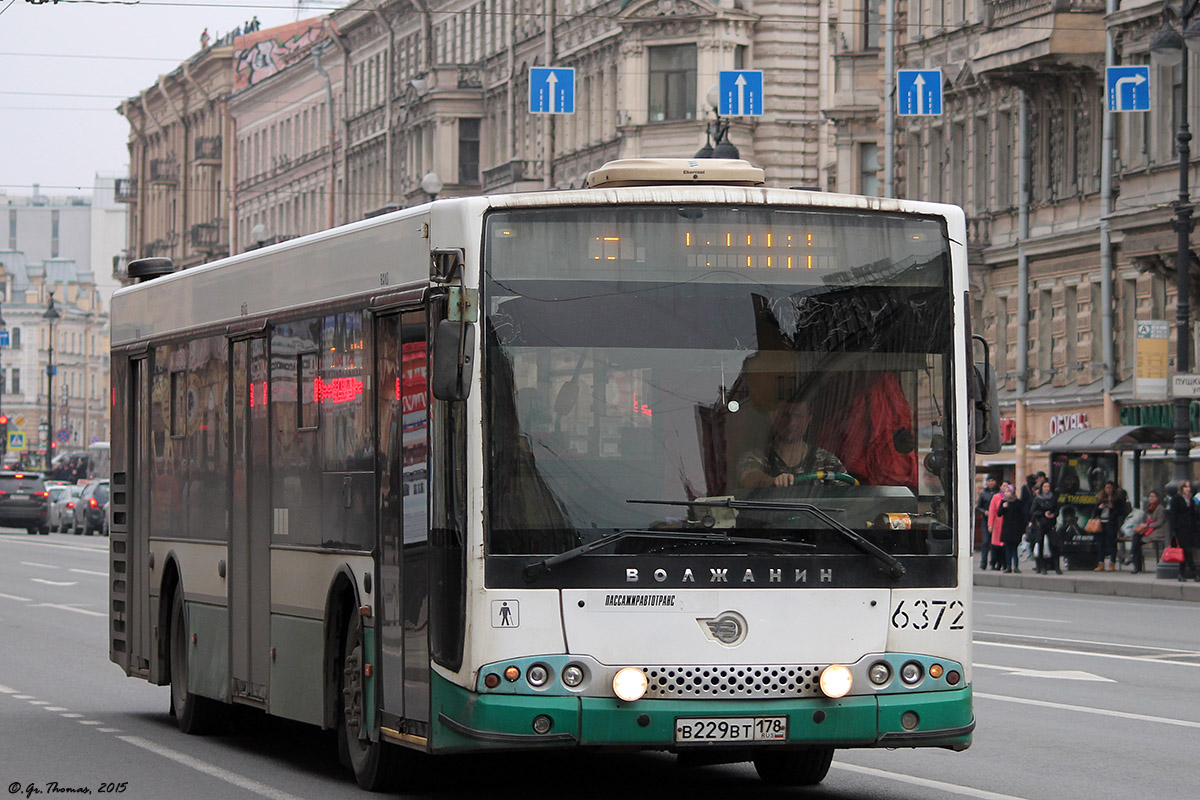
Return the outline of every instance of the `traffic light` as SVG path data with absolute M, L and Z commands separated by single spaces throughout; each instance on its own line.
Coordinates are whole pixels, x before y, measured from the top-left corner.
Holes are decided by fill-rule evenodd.
M 8 425 L 9 419 L 7 415 L 0 414 L 0 454 L 5 454 L 7 450 L 7 441 Z

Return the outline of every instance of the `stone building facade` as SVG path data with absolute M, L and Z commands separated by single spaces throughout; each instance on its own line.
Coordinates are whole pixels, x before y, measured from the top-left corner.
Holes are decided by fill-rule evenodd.
M 1150 319 L 1171 321 L 1170 353 L 1174 355 L 1175 239 L 1171 206 L 1178 189 L 1178 156 L 1174 148 L 1179 70 L 1151 66 L 1152 112 L 1114 115 L 1111 210 L 1105 215 L 1102 176 L 1106 31 L 1112 31 L 1119 64 L 1149 64 L 1148 43 L 1161 23 L 1161 2 L 1125 0 L 1115 14 L 1106 15 L 1103 0 L 896 0 L 896 67 L 943 70 L 944 107 L 941 116 L 895 118 L 895 195 L 960 204 L 968 212 L 973 326 L 988 339 L 1001 383 L 1003 414 L 1015 421 L 1015 437 L 993 465 L 1010 476 L 1046 468 L 1046 454 L 1036 448 L 1066 426 L 1162 423 L 1168 397 L 1135 395 L 1136 322 Z M 840 0 L 828 7 L 832 73 L 826 76 L 821 108 L 831 123 L 829 158 L 822 163 L 823 186 L 841 191 L 882 193 L 885 133 L 883 0 Z M 1101 253 L 1101 220 L 1110 227 L 1111 283 L 1106 288 Z M 1195 129 L 1200 88 L 1193 80 L 1188 101 Z M 1170 474 L 1166 462 L 1150 469 L 1150 478 Z M 1022 333 L 1022 295 L 1028 299 L 1028 322 Z M 1022 260 L 1028 266 L 1028 284 L 1019 282 Z M 1027 165 L 1028 185 L 1021 184 L 1023 161 Z M 1106 340 L 1112 342 L 1111 360 L 1105 361 Z M 1200 64 L 1190 55 L 1193 76 Z

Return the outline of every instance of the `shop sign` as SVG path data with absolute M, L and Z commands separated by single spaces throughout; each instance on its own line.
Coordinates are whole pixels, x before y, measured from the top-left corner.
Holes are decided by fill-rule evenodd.
M 1138 399 L 1166 399 L 1168 390 L 1168 346 L 1169 326 L 1166 320 L 1137 320 L 1136 325 L 1134 394 Z
M 1083 429 L 1090 428 L 1090 424 L 1086 412 L 1076 412 L 1078 413 L 1056 415 L 1050 418 L 1050 436 L 1052 437 L 1064 432 L 1077 429 Z

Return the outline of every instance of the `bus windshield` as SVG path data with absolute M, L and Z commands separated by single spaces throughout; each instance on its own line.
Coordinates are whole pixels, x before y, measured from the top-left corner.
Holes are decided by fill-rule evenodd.
M 712 205 L 495 211 L 486 220 L 484 263 L 484 367 L 487 440 L 487 549 L 490 554 L 555 554 L 624 530 L 726 529 L 744 543 L 748 539 L 803 541 L 819 554 L 859 552 L 817 516 L 786 506 L 811 503 L 896 555 L 948 555 L 953 552 L 952 305 L 949 244 L 942 219 L 899 214 Z M 682 537 L 644 537 L 621 541 L 622 552 L 693 553 L 709 545 Z M 734 510 L 718 504 L 728 498 L 752 502 Z

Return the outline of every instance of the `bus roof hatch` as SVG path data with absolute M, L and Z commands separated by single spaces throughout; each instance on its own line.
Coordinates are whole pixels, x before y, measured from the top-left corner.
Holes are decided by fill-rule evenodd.
M 764 184 L 765 172 L 742 159 L 665 159 L 646 158 L 642 159 L 626 159 L 609 162 L 588 174 L 587 183 L 588 188 L 608 188 L 638 186 L 684 185 L 688 184 L 703 185 L 759 186 Z

